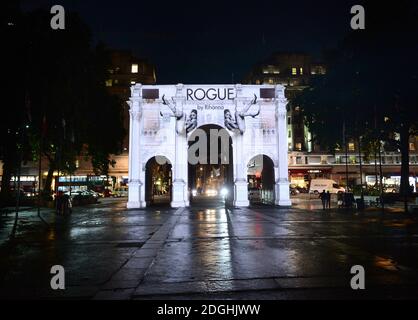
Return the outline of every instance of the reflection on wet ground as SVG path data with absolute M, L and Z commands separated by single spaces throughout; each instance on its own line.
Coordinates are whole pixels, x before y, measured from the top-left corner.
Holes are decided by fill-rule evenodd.
M 263 206 L 248 208 L 228 208 L 220 201 L 197 203 L 188 209 L 152 208 L 141 210 L 125 210 L 123 200 L 119 200 L 76 209 L 71 217 L 55 216 L 52 212 L 44 211 L 43 216 L 51 225 L 50 230 L 45 227 L 31 210 L 22 214 L 16 240 L 12 243 L 6 241 L 14 216 L 2 217 L 0 233 L 2 244 L 0 248 L 1 297 L 70 297 L 103 299 L 112 298 L 124 299 L 186 296 L 213 297 L 230 294 L 242 297 L 255 297 L 256 291 L 264 299 L 269 291 L 272 298 L 286 298 L 285 290 L 298 289 L 305 294 L 298 298 L 315 298 L 316 290 L 325 290 L 332 299 L 334 291 L 343 297 L 353 298 L 354 293 L 350 288 L 350 270 L 353 265 L 363 265 L 366 271 L 368 287 L 377 289 L 369 297 L 375 297 L 381 286 L 393 288 L 390 297 L 405 295 L 403 289 L 417 289 L 418 253 L 418 225 L 416 216 L 384 215 L 374 212 L 360 215 L 355 212 L 332 210 L 324 212 L 316 209 L 278 208 Z M 50 267 L 57 264 L 64 265 L 68 290 L 59 294 L 49 289 Z

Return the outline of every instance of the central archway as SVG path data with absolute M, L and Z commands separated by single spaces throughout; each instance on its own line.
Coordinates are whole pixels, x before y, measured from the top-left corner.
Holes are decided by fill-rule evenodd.
M 204 201 L 220 201 L 230 203 L 233 201 L 233 187 L 234 183 L 233 162 L 233 148 L 232 139 L 228 131 L 224 128 L 215 124 L 206 124 L 195 129 L 188 138 L 188 174 L 190 201 L 191 205 Z

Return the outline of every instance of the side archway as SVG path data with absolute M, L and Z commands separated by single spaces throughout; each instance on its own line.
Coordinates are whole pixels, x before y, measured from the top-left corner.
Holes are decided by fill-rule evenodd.
M 164 205 L 170 205 L 172 198 L 172 165 L 168 158 L 164 156 L 157 155 L 152 157 L 146 162 L 145 169 L 145 199 L 147 206 Z
M 259 203 L 274 204 L 275 186 L 275 176 L 274 163 L 272 159 L 268 156 L 263 154 L 259 154 L 251 158 L 247 164 L 247 170 L 248 186 L 249 190 L 248 195 L 250 203 Z

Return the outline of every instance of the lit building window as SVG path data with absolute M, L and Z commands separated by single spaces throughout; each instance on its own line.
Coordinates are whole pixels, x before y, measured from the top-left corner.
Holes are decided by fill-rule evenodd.
M 301 66 L 299 70 L 300 70 L 300 75 L 303 75 L 303 68 Z
M 76 160 L 75 163 L 76 168 L 79 168 L 79 160 Z
M 297 68 L 296 67 L 292 67 L 292 75 L 297 75 Z
M 295 145 L 295 149 L 299 151 L 301 151 L 302 147 L 302 144 L 300 143 L 296 143 Z
M 112 79 L 108 79 L 107 81 L 106 79 L 106 87 L 111 87 L 112 85 Z
M 415 144 L 413 143 L 409 143 L 409 147 L 410 151 L 415 151 Z
M 350 142 L 348 146 L 349 151 L 355 151 L 355 147 L 354 143 Z
M 138 73 L 138 64 L 132 64 L 131 71 L 133 73 Z

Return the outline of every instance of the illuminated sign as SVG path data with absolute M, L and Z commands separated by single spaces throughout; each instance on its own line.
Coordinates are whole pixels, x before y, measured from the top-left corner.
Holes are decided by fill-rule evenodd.
M 236 93 L 234 88 L 230 87 L 229 88 L 225 87 L 212 87 L 210 88 L 187 88 L 186 95 L 186 99 L 190 101 L 214 100 L 232 100 L 236 97 Z

